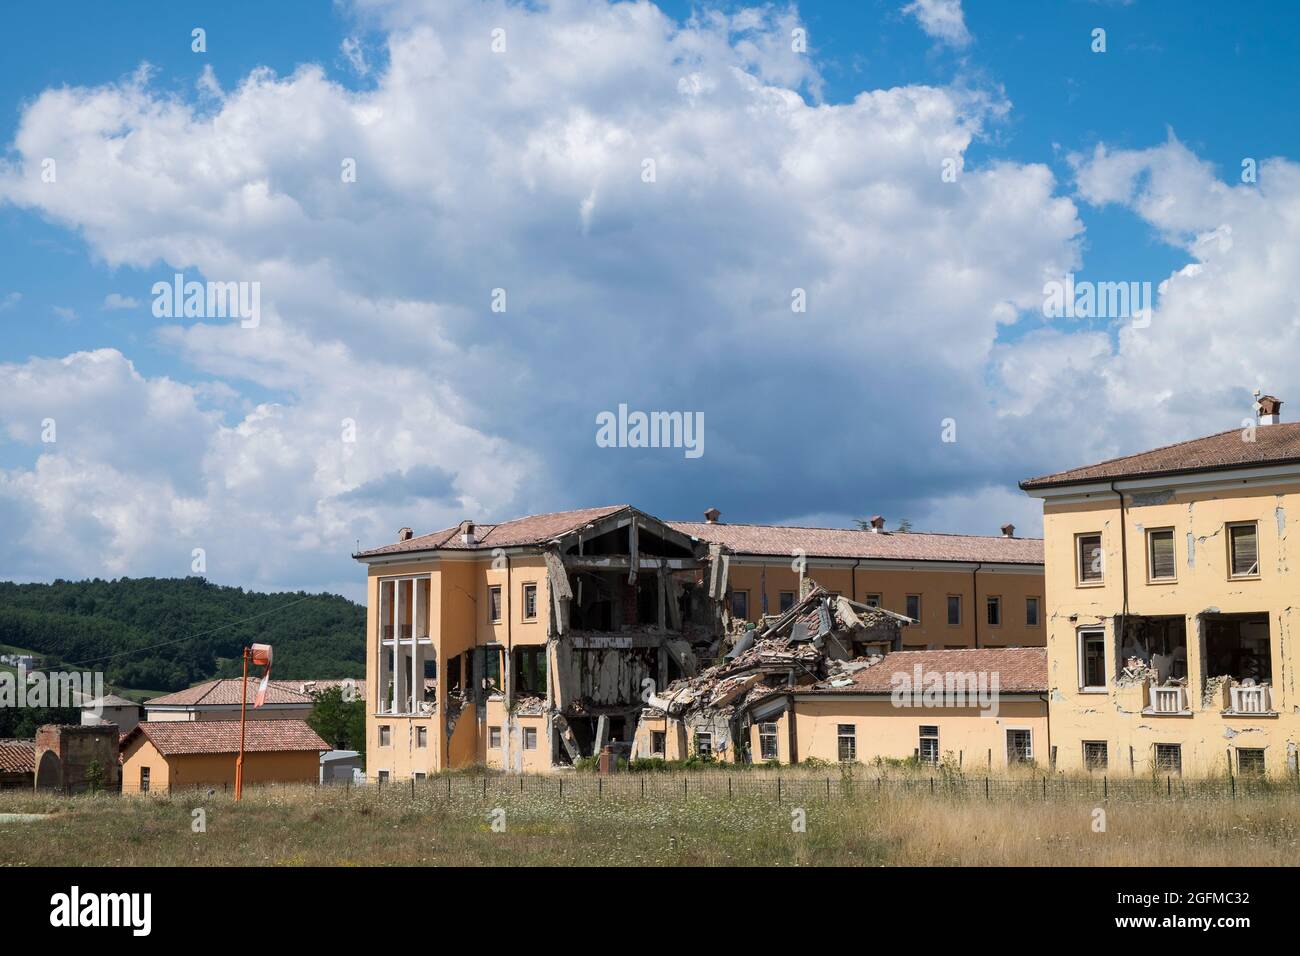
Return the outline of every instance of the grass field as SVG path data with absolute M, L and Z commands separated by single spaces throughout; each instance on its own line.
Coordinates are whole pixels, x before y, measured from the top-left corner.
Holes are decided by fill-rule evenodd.
M 1231 796 L 1223 791 L 1170 796 L 1163 785 L 1110 793 L 1108 800 L 1068 788 L 1048 799 L 1036 799 L 1033 785 L 985 799 L 979 787 L 954 793 L 917 786 L 872 788 L 864 780 L 849 788 L 815 775 L 785 774 L 779 799 L 770 776 L 736 774 L 730 796 L 723 775 L 643 775 L 629 775 L 606 783 L 570 776 L 561 789 L 557 779 L 452 776 L 439 777 L 410 786 L 358 788 L 273 787 L 249 789 L 240 804 L 223 792 L 125 798 L 107 795 L 64 797 L 0 791 L 0 866 L 72 865 L 453 865 L 669 865 L 1112 865 L 1289 865 L 1300 861 L 1300 794 L 1291 788 Z M 194 832 L 195 810 L 203 810 L 206 832 Z M 22 821 L 4 817 L 6 813 L 50 815 Z M 643 797 L 636 776 L 653 777 Z M 1104 832 L 1097 832 L 1098 810 L 1105 811 Z M 807 829 L 794 831 L 801 814 Z

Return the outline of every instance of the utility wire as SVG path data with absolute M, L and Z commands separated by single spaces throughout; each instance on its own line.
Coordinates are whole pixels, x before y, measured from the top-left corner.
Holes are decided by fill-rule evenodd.
M 309 595 L 268 611 L 238 620 L 229 622 L 207 631 L 197 633 L 186 637 L 125 651 L 99 658 L 89 659 L 77 662 L 72 662 L 69 666 L 80 666 L 85 664 L 94 663 L 132 654 L 155 649 L 210 635 L 234 626 L 268 616 L 307 600 L 316 595 Z

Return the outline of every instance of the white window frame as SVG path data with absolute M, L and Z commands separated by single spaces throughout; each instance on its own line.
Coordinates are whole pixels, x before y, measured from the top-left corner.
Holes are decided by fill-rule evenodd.
M 1107 691 L 1107 684 L 1097 685 L 1090 685 L 1086 683 L 1086 672 L 1084 648 L 1085 644 L 1085 636 L 1094 636 L 1099 637 L 1102 647 L 1102 675 L 1104 680 L 1108 672 L 1106 662 L 1106 633 L 1104 629 L 1093 627 L 1079 629 L 1076 633 L 1077 647 L 1078 686 L 1081 693 L 1103 693 Z
M 1146 529 L 1147 582 L 1151 584 L 1166 584 L 1177 583 L 1178 579 L 1177 545 L 1173 526 Z M 1171 549 L 1173 553 L 1173 575 L 1165 577 L 1155 577 L 1155 563 L 1153 549 L 1154 535 L 1168 533 L 1170 537 Z
M 1076 587 L 1101 587 L 1105 585 L 1106 572 L 1105 563 L 1104 538 L 1101 531 L 1079 532 L 1074 537 L 1074 545 L 1076 572 Z M 1100 556 L 1100 576 L 1095 580 L 1086 580 L 1083 573 L 1084 563 L 1082 551 L 1084 538 L 1097 538 L 1097 550 Z
M 759 732 L 759 742 L 760 760 L 779 760 L 779 724 L 775 721 L 763 721 L 758 724 Z M 772 751 L 771 757 L 766 754 L 764 744 L 770 740 Z
M 1036 759 L 1035 755 L 1036 751 L 1033 728 L 1021 726 L 1006 726 L 1004 737 L 1004 750 L 1007 756 L 1008 764 L 1012 763 L 1010 756 L 1010 734 L 1023 732 L 1029 734 L 1029 746 L 1027 756 L 1021 757 L 1016 763 L 1025 763 L 1032 762 Z
M 940 727 L 936 725 L 918 725 L 918 747 L 917 751 L 919 763 L 926 765 L 936 766 L 940 761 L 941 752 L 940 747 Z M 933 757 L 927 755 L 925 745 L 927 741 L 933 741 Z M 925 730 L 932 730 L 934 733 L 926 733 Z
M 1256 520 L 1225 522 L 1225 534 L 1227 550 L 1227 571 L 1229 580 L 1252 580 L 1260 578 L 1260 567 L 1261 563 L 1259 522 Z M 1234 544 L 1232 534 L 1232 530 L 1240 527 L 1253 527 L 1255 535 L 1255 544 L 1256 550 L 1254 572 L 1250 573 L 1238 574 L 1234 572 Z
M 904 612 L 906 616 L 910 617 L 919 625 L 921 622 L 921 615 L 923 608 L 922 594 L 918 593 L 905 594 Z M 916 602 L 917 613 L 915 616 L 907 614 L 908 606 L 908 601 L 914 598 Z
M 528 621 L 535 621 L 539 619 L 539 605 L 538 586 L 536 582 L 523 582 L 521 586 L 521 620 Z M 532 594 L 532 613 L 529 615 L 529 592 L 531 588 Z
M 432 574 L 382 576 L 378 582 L 378 649 L 377 672 L 379 677 L 375 691 L 376 714 L 382 716 L 405 715 L 415 716 L 426 715 L 432 711 L 431 703 L 425 700 L 424 661 L 433 648 L 429 619 L 432 594 Z M 412 605 L 410 636 L 403 636 L 400 631 L 404 591 L 407 584 Z M 389 623 L 384 621 L 384 591 L 389 586 L 393 588 Z M 403 649 L 408 653 L 409 669 L 400 667 L 399 662 Z M 428 585 L 424 600 L 420 600 L 422 583 Z M 391 628 L 392 637 L 385 637 L 385 626 Z M 385 694 L 385 681 L 390 683 Z
M 857 758 L 856 737 L 856 723 L 842 724 L 837 724 L 837 758 L 841 763 L 856 762 Z M 842 755 L 846 739 L 849 743 L 853 754 L 847 758 Z M 849 733 L 844 732 L 845 727 L 849 728 Z

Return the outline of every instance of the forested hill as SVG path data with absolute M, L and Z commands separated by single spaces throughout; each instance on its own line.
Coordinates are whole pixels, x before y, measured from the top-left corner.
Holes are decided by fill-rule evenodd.
M 31 650 L 47 658 L 47 666 L 76 665 L 78 670 L 103 670 L 107 684 L 124 687 L 174 691 L 212 677 L 237 675 L 241 649 L 255 641 L 274 645 L 274 678 L 332 678 L 364 676 L 365 608 L 340 596 L 304 593 L 259 593 L 211 584 L 198 577 L 68 581 L 58 580 L 51 584 L 16 584 L 0 581 L 0 645 Z

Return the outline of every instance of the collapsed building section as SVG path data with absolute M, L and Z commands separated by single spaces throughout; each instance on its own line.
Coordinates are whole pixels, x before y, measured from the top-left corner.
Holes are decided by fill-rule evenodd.
M 872 665 L 901 646 L 901 629 L 910 619 L 890 611 L 853 602 L 808 581 L 803 598 L 782 614 L 765 618 L 756 626 L 730 630 L 722 659 L 692 675 L 686 675 L 645 700 L 631 756 L 683 759 L 693 754 L 735 762 L 751 762 L 754 756 L 748 751 L 752 725 L 769 728 L 789 708 L 794 690 L 814 684 L 850 682 L 852 674 Z
M 552 541 L 545 554 L 552 613 L 549 657 L 554 666 L 547 707 L 551 715 L 552 762 L 562 764 L 599 753 L 606 744 L 629 748 L 645 698 L 655 690 L 696 671 L 720 645 L 725 577 L 702 543 L 630 507 Z

